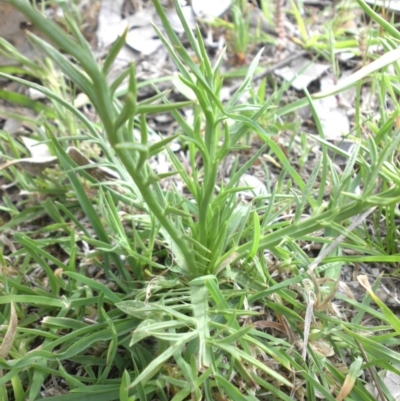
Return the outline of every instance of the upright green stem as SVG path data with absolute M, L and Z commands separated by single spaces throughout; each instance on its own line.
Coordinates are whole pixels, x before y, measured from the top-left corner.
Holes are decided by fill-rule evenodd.
M 116 149 L 116 152 L 123 164 L 134 181 L 149 209 L 154 215 L 163 228 L 166 230 L 181 252 L 185 260 L 186 265 L 185 268 L 189 272 L 193 278 L 197 275 L 196 262 L 190 247 L 187 242 L 182 236 L 182 235 L 173 225 L 164 213 L 165 210 L 152 193 L 151 189 L 144 179 L 141 173 L 137 171 L 131 155 L 127 154 L 125 150 Z M 113 135 L 109 135 L 109 140 L 114 149 L 119 142 L 114 140 Z
M 204 178 L 202 194 L 199 207 L 199 221 L 200 243 L 209 249 L 209 241 L 210 237 L 209 228 L 209 218 L 208 220 L 209 213 L 212 213 L 212 209 L 210 209 L 215 189 L 216 180 L 218 171 L 217 170 L 218 164 L 216 160 L 215 143 L 215 123 L 214 116 L 211 110 L 203 110 L 206 116 L 205 143 L 208 154 L 208 161 L 204 160 Z
M 105 132 L 109 141 L 137 186 L 149 209 L 168 233 L 181 252 L 185 260 L 186 268 L 192 276 L 196 276 L 196 266 L 195 259 L 187 242 L 183 239 L 181 234 L 172 224 L 169 219 L 165 216 L 163 206 L 159 204 L 148 185 L 143 178 L 143 175 L 136 171 L 134 162 L 132 155 L 121 149 L 117 149 L 117 145 L 124 143 L 123 136 L 120 132 L 115 132 L 114 128 L 115 118 L 117 113 L 113 103 L 112 95 L 105 76 L 93 56 L 77 42 L 70 37 L 57 25 L 44 17 L 30 5 L 28 1 L 24 0 L 11 0 L 12 5 L 29 18 L 31 22 L 35 25 L 47 35 L 57 47 L 63 49 L 73 56 L 81 65 L 83 69 L 91 79 L 96 97 L 94 104 L 103 124 Z

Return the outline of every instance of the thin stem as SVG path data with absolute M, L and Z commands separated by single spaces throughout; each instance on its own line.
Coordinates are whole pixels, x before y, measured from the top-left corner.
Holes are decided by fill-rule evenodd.
M 191 248 L 182 236 L 182 234 L 174 227 L 169 219 L 165 215 L 163 207 L 152 193 L 150 186 L 144 180 L 141 173 L 137 171 L 131 155 L 127 154 L 127 152 L 116 148 L 116 152 L 123 164 L 134 181 L 142 196 L 145 201 L 147 206 L 160 224 L 166 230 L 181 252 L 185 260 L 186 265 L 185 267 L 193 277 L 197 275 L 196 262 L 193 253 L 191 252 Z M 121 142 L 115 141 L 109 137 L 110 142 L 114 148 Z

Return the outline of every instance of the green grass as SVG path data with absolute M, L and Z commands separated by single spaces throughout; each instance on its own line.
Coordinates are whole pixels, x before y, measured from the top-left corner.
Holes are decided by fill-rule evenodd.
M 395 128 L 398 66 L 392 72 L 386 67 L 400 58 L 397 34 L 359 0 L 369 15 L 387 31 L 380 40 L 387 53 L 348 79 L 340 90 L 357 86 L 355 129 L 351 134 L 357 146 L 350 155 L 326 141 L 311 97 L 283 105 L 284 86 L 269 97 L 264 84 L 254 89 L 252 82 L 261 54 L 249 65 L 241 86 L 226 104 L 220 101 L 222 57 L 212 66 L 199 33 L 185 28 L 190 46 L 200 64 L 196 64 L 173 31 L 158 0 L 153 0 L 166 32 L 157 31 L 179 70 L 181 81 L 195 93 L 197 101 L 173 103 L 159 90 L 154 98 L 139 103 L 134 65 L 109 85 L 106 76 L 125 39 L 117 39 L 103 64 L 98 64 L 72 18 L 66 20 L 70 36 L 22 0 L 10 1 L 50 38 L 53 46 L 32 35 L 31 40 L 47 57 L 39 66 L 21 58 L 12 47 L 6 51 L 21 61 L 25 77 L 1 72 L 1 76 L 41 91 L 49 99 L 45 106 L 11 94 L 11 100 L 40 112 L 32 122 L 35 138 L 47 143 L 59 165 L 33 177 L 15 165 L 0 172 L 28 195 L 15 201 L 5 194 L 2 209 L 10 217 L 0 227 L 0 233 L 11 239 L 16 249 L 0 244 L 2 284 L 0 291 L 0 315 L 3 338 L 0 349 L 0 399 L 21 401 L 46 398 L 52 401 L 106 400 L 289 400 L 301 398 L 335 400 L 339 394 L 350 400 L 375 400 L 365 389 L 365 370 L 373 375 L 385 369 L 397 373 L 400 362 L 397 317 L 381 302 L 376 309 L 367 294 L 362 302 L 344 298 L 344 304 L 356 311 L 348 320 L 333 312 L 331 303 L 343 265 L 357 262 L 398 264 L 397 204 L 400 200 L 398 154 L 400 132 Z M 307 102 L 314 114 L 322 155 L 306 180 L 274 140 L 281 123 Z M 238 194 L 249 187 L 240 186 L 240 177 L 267 154 L 283 167 L 276 183 L 266 180 L 268 194 L 243 203 Z M 110 167 L 119 178 L 99 180 L 70 156 L 69 146 L 81 147 L 89 145 L 98 166 Z M 146 115 L 170 112 L 178 125 L 175 135 L 150 144 Z M 253 135 L 264 145 L 249 155 L 244 164 L 234 164 L 228 182 L 219 181 L 219 168 L 227 157 L 248 150 L 247 141 Z M 369 81 L 379 95 L 379 118 L 372 120 L 360 113 L 361 84 Z M 11 160 L 28 156 L 17 140 L 1 131 L 0 153 Z M 91 122 L 72 103 L 78 91 L 86 94 L 101 121 Z M 174 170 L 159 176 L 149 166 L 153 156 L 166 154 Z M 189 169 L 168 147 L 177 138 L 186 146 Z M 339 175 L 327 150 L 348 158 L 345 170 Z M 384 221 L 384 238 L 374 238 L 359 216 L 366 212 L 376 234 Z M 311 258 L 303 243 L 321 244 L 320 259 Z M 191 107 L 195 113 L 192 125 L 185 121 L 178 110 Z M 126 77 L 130 83 L 125 94 L 118 93 L 118 85 Z M 395 114 L 386 111 L 387 96 L 395 103 Z M 363 326 L 367 316 L 373 316 L 380 324 Z M 381 381 L 380 390 L 390 400 L 390 392 Z M 185 184 L 185 194 L 178 190 L 177 182 Z M 336 46 L 326 48 L 329 60 Z M 140 132 L 140 138 L 133 136 L 133 128 Z

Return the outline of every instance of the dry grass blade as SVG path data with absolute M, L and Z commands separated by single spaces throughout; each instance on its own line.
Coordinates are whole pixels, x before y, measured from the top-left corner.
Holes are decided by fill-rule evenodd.
M 16 335 L 18 324 L 18 320 L 14 304 L 12 301 L 10 304 L 10 315 L 9 322 L 7 330 L 0 347 L 0 358 L 6 358 L 14 342 L 15 337 Z

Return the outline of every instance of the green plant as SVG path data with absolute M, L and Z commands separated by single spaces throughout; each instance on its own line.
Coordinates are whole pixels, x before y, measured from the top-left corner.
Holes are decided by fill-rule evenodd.
M 250 15 L 249 11 L 245 17 L 242 10 L 238 6 L 234 5 L 231 9 L 233 23 L 233 27 L 230 32 L 230 42 L 233 48 L 234 60 L 234 65 L 243 65 L 246 61 L 247 49 L 249 45 L 250 41 Z
M 387 120 L 375 137 L 363 138 L 358 124 L 356 152 L 348 154 L 326 142 L 311 97 L 279 108 L 280 93 L 265 101 L 265 91 L 252 92 L 248 103 L 240 100 L 249 91 L 260 53 L 251 64 L 242 85 L 225 105 L 219 98 L 222 82 L 219 72 L 223 54 L 212 67 L 199 31 L 194 35 L 185 23 L 178 1 L 174 1 L 191 47 L 200 63 L 195 63 L 170 26 L 159 0 L 153 0 L 166 33 L 156 30 L 174 60 L 182 81 L 196 94 L 197 102 L 170 103 L 165 92 L 138 103 L 137 84 L 133 65 L 109 86 L 106 76 L 125 39 L 117 39 L 102 66 L 97 63 L 73 20 L 66 18 L 71 37 L 32 8 L 26 0 L 11 0 L 12 4 L 31 19 L 63 53 L 34 35 L 32 40 L 78 89 L 86 94 L 102 122 L 94 125 L 66 99 L 74 92 L 41 85 L 7 74 L 0 75 L 43 92 L 51 102 L 51 109 L 36 125 L 36 135 L 47 139 L 69 183 L 58 183 L 64 190 L 57 200 L 47 199 L 46 204 L 26 209 L 32 214 L 45 212 L 63 234 L 56 238 L 32 239 L 25 233 L 15 233 L 15 241 L 22 247 L 12 257 L 23 258 L 21 272 L 30 274 L 32 260 L 45 272 L 49 283 L 46 288 L 26 286 L 21 275 L 2 274 L 4 285 L 0 299 L 2 319 L 17 314 L 21 323 L 14 330 L 14 345 L 1 362 L 0 392 L 6 400 L 9 382 L 16 399 L 35 400 L 51 375 L 67 384 L 69 393 L 48 398 L 53 401 L 158 399 L 186 399 L 292 399 L 293 379 L 304 380 L 308 400 L 316 399 L 315 390 L 328 400 L 336 399 L 330 392 L 344 384 L 345 378 L 334 362 L 316 350 L 318 342 L 330 345 L 342 361 L 350 348 L 353 353 L 350 372 L 353 399 L 372 399 L 357 376 L 362 367 L 357 344 L 363 344 L 369 358 L 384 368 L 395 371 L 400 355 L 388 347 L 398 343 L 394 333 L 382 338 L 380 330 L 389 329 L 394 316 L 375 311 L 365 302 L 346 301 L 360 309 L 354 322 L 345 322 L 325 312 L 332 288 L 321 284 L 318 275 L 337 280 L 341 264 L 356 261 L 391 261 L 399 255 L 388 255 L 367 243 L 361 233 L 351 232 L 349 220 L 373 207 L 392 208 L 400 199 L 398 168 L 392 159 L 400 140 L 398 131 L 393 136 Z M 275 120 L 309 102 L 318 126 L 323 155 L 305 182 L 272 137 L 276 133 Z M 240 178 L 268 149 L 284 170 L 275 185 L 268 184 L 268 194 L 243 204 L 237 194 L 252 188 L 240 186 Z M 188 146 L 189 170 L 168 147 L 175 136 L 150 144 L 146 114 L 171 111 Z M 67 146 L 87 140 L 103 150 L 98 164 L 112 167 L 120 178 L 111 182 L 99 182 L 69 156 Z M 256 135 L 265 143 L 243 165 L 235 164 L 227 183 L 219 180 L 219 167 L 228 155 L 247 150 L 242 140 L 249 134 Z M 341 234 L 346 240 L 342 247 L 362 254 L 355 257 L 331 251 L 322 261 L 314 261 L 296 242 L 302 239 L 327 246 Z M 77 239 L 93 247 L 93 264 L 104 271 L 105 283 L 88 277 L 84 268 L 76 264 Z M 161 152 L 167 153 L 175 171 L 156 176 L 148 161 Z M 267 309 L 277 317 L 276 327 L 285 334 L 281 338 L 256 329 L 268 325 L 259 309 Z M 368 312 L 385 323 L 384 327 L 370 328 L 371 338 L 360 336 L 362 316 Z M 363 77 L 397 59 L 392 51 L 390 56 L 352 77 L 345 85 L 358 84 Z M 347 169 L 338 175 L 328 155 L 327 148 L 348 158 Z M 266 252 L 278 260 L 280 270 L 288 272 L 290 278 L 277 282 L 272 273 Z M 66 264 L 48 252 L 47 246 L 60 243 L 70 258 Z M 176 175 L 190 194 L 186 197 L 171 184 L 167 190 L 161 184 Z M 189 125 L 177 110 L 184 107 L 194 107 L 194 125 Z M 126 76 L 130 84 L 124 98 L 117 97 L 117 88 Z M 73 214 L 81 209 L 91 223 L 88 228 Z M 16 227 L 21 218 L 15 209 L 7 228 Z M 48 188 L 45 179 L 32 179 L 27 185 Z M 312 311 L 321 324 L 307 329 Z M 382 81 L 390 90 L 395 90 L 390 79 Z M 140 139 L 134 137 L 133 128 L 140 129 Z M 40 340 L 40 349 L 33 349 L 32 342 Z M 25 305 L 38 307 L 32 314 Z M 40 328 L 31 324 L 40 318 Z M 382 182 L 381 190 L 376 192 L 377 182 Z M 308 360 L 302 350 L 308 346 Z M 323 237 L 314 233 L 323 229 Z

